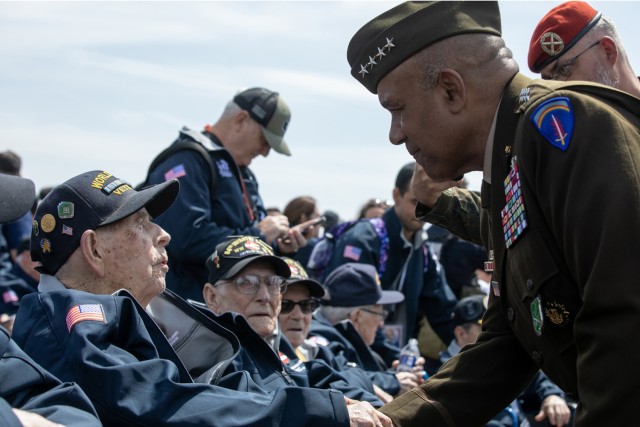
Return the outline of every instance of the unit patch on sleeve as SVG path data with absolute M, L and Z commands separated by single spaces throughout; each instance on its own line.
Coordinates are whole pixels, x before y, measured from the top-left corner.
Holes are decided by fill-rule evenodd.
M 553 145 L 563 151 L 567 150 L 571 141 L 574 125 L 574 114 L 569 99 L 565 97 L 557 97 L 546 101 L 538 106 L 531 117 L 532 122 L 536 128 L 545 139 Z

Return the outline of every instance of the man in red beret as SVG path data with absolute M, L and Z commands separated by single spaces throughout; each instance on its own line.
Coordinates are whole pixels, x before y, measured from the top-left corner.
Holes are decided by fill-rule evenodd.
M 640 97 L 640 81 L 631 66 L 612 20 L 594 9 L 586 2 L 576 1 L 568 1 L 552 9 L 544 16 L 535 29 L 532 36 L 528 56 L 528 64 L 531 71 L 541 74 L 543 79 L 558 80 L 586 80 L 614 87 Z

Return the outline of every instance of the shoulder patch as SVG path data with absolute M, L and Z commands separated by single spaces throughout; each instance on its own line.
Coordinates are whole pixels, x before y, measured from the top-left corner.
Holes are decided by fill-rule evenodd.
M 186 171 L 184 165 L 185 164 L 180 164 L 176 166 L 167 171 L 164 175 L 165 181 L 169 181 L 175 179 L 177 179 L 183 176 L 186 176 Z
M 329 345 L 330 344 L 328 340 L 324 337 L 315 335 L 308 338 L 307 340 L 314 344 L 318 346 L 322 346 L 324 347 Z
M 574 114 L 569 99 L 565 97 L 557 97 L 546 101 L 539 105 L 531 116 L 531 121 L 542 136 L 554 146 L 563 151 L 567 150 L 571 141 L 574 125 Z
M 81 305 L 76 305 L 70 308 L 66 316 L 66 325 L 69 333 L 75 324 L 84 321 L 96 321 L 106 323 L 104 312 L 101 304 L 79 304 Z

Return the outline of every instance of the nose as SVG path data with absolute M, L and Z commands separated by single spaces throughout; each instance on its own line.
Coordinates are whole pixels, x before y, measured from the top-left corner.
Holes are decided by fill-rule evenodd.
M 255 296 L 256 300 L 262 302 L 267 303 L 271 300 L 272 296 L 268 291 L 267 285 L 263 282 L 261 282 L 261 284 Z
M 399 118 L 393 117 L 391 121 L 390 129 L 389 134 L 389 138 L 390 142 L 394 145 L 400 145 L 404 143 L 406 139 L 406 136 L 402 130 L 401 125 Z
M 299 304 L 296 304 L 293 309 L 291 313 L 291 318 L 294 319 L 301 319 L 303 316 L 303 314 Z
M 156 224 L 153 225 L 158 228 L 158 237 L 157 242 L 158 246 L 163 247 L 167 246 L 170 242 L 171 238 L 170 234 L 166 232 L 163 228 Z

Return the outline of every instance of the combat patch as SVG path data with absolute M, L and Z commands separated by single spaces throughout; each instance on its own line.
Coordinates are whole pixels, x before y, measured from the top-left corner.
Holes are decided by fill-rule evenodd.
M 562 151 L 566 151 L 571 141 L 574 125 L 574 114 L 569 99 L 565 97 L 557 97 L 546 101 L 539 105 L 531 116 L 531 121 L 542 136 L 554 146 Z

